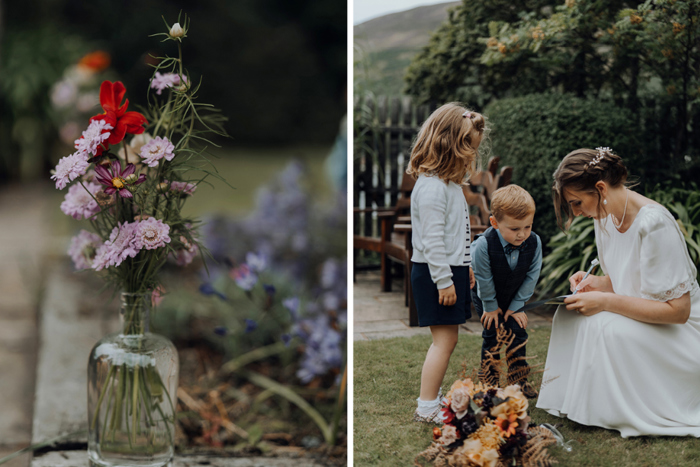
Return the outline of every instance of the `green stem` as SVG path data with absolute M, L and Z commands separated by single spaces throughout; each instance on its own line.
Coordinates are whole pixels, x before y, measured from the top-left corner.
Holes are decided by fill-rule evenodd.
M 106 382 L 101 391 L 100 395 L 98 399 L 97 405 L 93 419 L 91 423 L 91 429 L 94 429 L 95 425 L 101 409 L 101 405 L 108 388 L 110 387 L 110 380 L 114 373 L 114 369 L 113 365 L 110 369 L 106 379 Z

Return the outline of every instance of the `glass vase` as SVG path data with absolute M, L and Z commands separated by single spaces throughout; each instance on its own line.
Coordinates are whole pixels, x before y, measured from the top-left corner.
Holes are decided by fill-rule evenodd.
M 174 345 L 165 337 L 148 332 L 148 323 L 151 304 L 151 293 L 139 294 L 121 293 L 122 331 L 105 337 L 94 346 L 90 354 L 88 366 L 88 455 L 91 466 L 112 467 L 148 466 L 154 467 L 167 465 L 174 456 L 176 394 L 178 383 L 178 356 Z

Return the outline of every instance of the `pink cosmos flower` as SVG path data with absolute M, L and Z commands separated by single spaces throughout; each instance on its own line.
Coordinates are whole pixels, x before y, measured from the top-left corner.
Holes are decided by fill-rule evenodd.
M 128 257 L 135 257 L 141 249 L 136 244 L 135 230 L 136 224 L 124 223 L 119 225 L 112 230 L 109 240 L 99 247 L 93 261 L 92 268 L 99 271 L 110 266 L 118 266 Z
M 157 71 L 151 81 L 151 88 L 156 89 L 156 94 L 161 95 L 162 91 L 167 88 L 180 85 L 180 78 L 178 74 L 174 73 L 166 73 L 162 74 Z M 182 80 L 186 83 L 187 79 L 185 75 Z
M 87 182 L 84 188 L 81 184 L 76 184 L 70 187 L 60 207 L 63 212 L 75 219 L 80 220 L 84 218 L 88 218 L 100 211 L 100 207 L 93 197 L 101 190 L 101 185 L 91 182 Z
M 193 195 L 198 185 L 194 184 L 185 182 L 172 181 L 174 182 L 170 182 L 170 187 L 171 191 L 178 192 L 187 195 Z
M 86 153 L 92 156 L 101 154 L 103 142 L 106 147 L 107 145 L 106 140 L 109 138 L 110 134 L 109 130 L 113 128 L 110 124 L 103 120 L 93 120 L 85 131 L 82 132 L 82 137 L 74 141 L 75 147 L 78 151 Z
M 87 161 L 87 155 L 81 152 L 77 152 L 71 155 L 61 158 L 58 163 L 55 169 L 55 173 L 51 177 L 51 179 L 56 180 L 56 189 L 63 189 L 68 183 L 85 174 L 89 165 Z
M 150 250 L 165 246 L 165 244 L 170 243 L 171 240 L 169 236 L 170 226 L 162 222 L 162 220 L 151 217 L 136 224 L 134 232 L 135 238 L 135 244 L 138 249 L 145 249 Z
M 174 146 L 167 138 L 155 137 L 142 146 L 140 155 L 143 159 L 142 162 L 150 167 L 157 167 L 158 161 L 164 158 L 168 161 L 172 160 L 174 156 Z
M 72 238 L 70 247 L 68 253 L 73 261 L 75 268 L 78 270 L 91 268 L 96 251 L 101 244 L 101 240 L 99 236 L 91 232 L 82 229 L 81 232 L 76 236 Z
M 118 161 L 113 161 L 109 170 L 100 165 L 96 165 L 95 169 L 97 181 L 106 186 L 104 192 L 109 195 L 117 193 L 124 198 L 133 198 L 132 193 L 128 190 L 127 185 L 126 178 L 135 172 L 135 168 L 134 164 L 127 164 L 123 171 L 121 169 L 121 163 Z M 146 180 L 146 176 L 142 173 L 135 182 L 128 184 L 133 185 L 141 184 Z

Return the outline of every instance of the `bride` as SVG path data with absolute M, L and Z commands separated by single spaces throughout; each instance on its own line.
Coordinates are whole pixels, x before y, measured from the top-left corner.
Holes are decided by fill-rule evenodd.
M 652 435 L 700 437 L 700 296 L 695 267 L 689 256 L 683 235 L 671 214 L 661 205 L 625 187 L 627 171 L 620 158 L 608 148 L 574 150 L 564 158 L 554 174 L 553 197 L 559 225 L 564 213 L 568 227 L 574 216 L 582 215 L 595 219 L 595 238 L 601 267 L 605 276 L 585 276 L 579 271 L 570 278 L 571 289 L 579 291 L 565 300 L 566 306 L 560 306 L 554 317 L 542 388 L 537 406 L 556 416 L 565 416 L 578 423 L 618 430 L 623 437 Z

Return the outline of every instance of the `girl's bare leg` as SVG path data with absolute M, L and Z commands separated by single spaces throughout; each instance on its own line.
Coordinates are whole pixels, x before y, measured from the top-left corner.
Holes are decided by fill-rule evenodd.
M 421 379 L 420 399 L 424 401 L 431 401 L 436 399 L 448 366 L 451 355 L 458 341 L 458 325 L 436 325 L 430 327 L 433 339 L 433 342 L 428 350 L 424 364 L 422 368 Z

